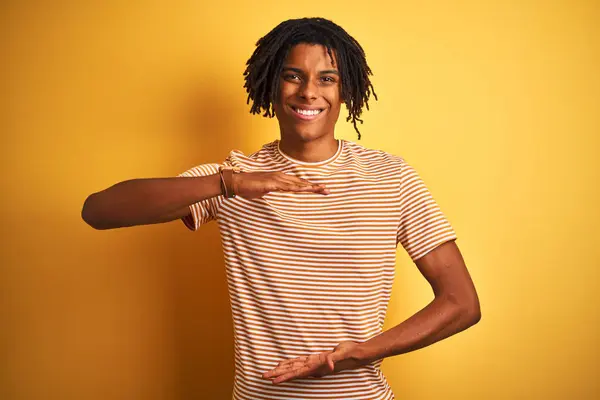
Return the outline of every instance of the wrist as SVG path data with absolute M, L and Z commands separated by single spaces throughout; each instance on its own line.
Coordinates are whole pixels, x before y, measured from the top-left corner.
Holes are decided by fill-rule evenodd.
M 241 170 L 237 167 L 219 166 L 219 174 L 221 179 L 222 185 L 222 194 L 227 198 L 232 198 L 236 196 L 237 190 L 237 179 L 234 184 L 234 176 Z
M 239 176 L 240 174 L 235 171 L 233 171 L 233 173 L 231 177 L 231 186 L 234 193 L 236 194 L 240 193 L 238 192 L 239 182 Z
M 369 364 L 378 359 L 376 350 L 367 342 L 360 342 L 356 347 L 354 357 L 357 361 L 363 365 Z

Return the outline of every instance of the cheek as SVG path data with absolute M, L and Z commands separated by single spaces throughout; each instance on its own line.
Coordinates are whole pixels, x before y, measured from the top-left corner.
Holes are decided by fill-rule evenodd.
M 279 99 L 280 101 L 284 100 L 294 94 L 295 90 L 295 85 L 291 84 L 285 80 L 281 80 L 279 85 L 279 89 L 278 91 L 279 95 Z
M 338 120 L 343 103 L 341 98 L 337 96 L 333 97 L 335 98 L 330 98 L 330 103 L 331 105 L 329 118 L 330 122 L 332 119 L 334 122 Z
M 339 112 L 340 108 L 343 103 L 343 99 L 340 97 L 338 93 L 331 93 L 327 98 L 328 101 L 331 106 L 331 109 Z
M 327 100 L 332 106 L 333 107 L 339 107 L 339 106 L 343 101 L 343 99 L 341 95 L 341 89 L 338 87 L 331 87 L 333 88 L 328 88 L 326 92 L 325 91 L 324 96 Z
M 335 106 L 337 107 L 331 109 L 330 118 L 333 122 L 334 123 L 339 119 L 340 111 L 341 108 L 340 105 Z

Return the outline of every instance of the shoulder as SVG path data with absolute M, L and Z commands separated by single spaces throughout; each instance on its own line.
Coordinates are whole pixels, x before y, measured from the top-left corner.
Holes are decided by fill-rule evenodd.
M 359 143 L 347 140 L 344 140 L 344 144 L 348 155 L 352 160 L 359 164 L 361 164 L 370 168 L 378 169 L 383 168 L 397 170 L 399 173 L 406 164 L 405 160 L 402 156 L 390 153 L 383 150 L 366 147 Z
M 224 162 L 225 165 L 228 165 L 238 167 L 243 171 L 260 170 L 267 168 L 272 164 L 275 157 L 275 154 L 277 142 L 273 141 L 262 145 L 261 148 L 251 153 L 247 154 L 237 148 L 230 151 Z

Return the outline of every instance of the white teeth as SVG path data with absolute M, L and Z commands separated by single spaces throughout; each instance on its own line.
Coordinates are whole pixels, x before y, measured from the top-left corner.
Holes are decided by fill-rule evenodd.
M 296 112 L 303 115 L 311 116 L 319 114 L 322 111 L 320 110 L 309 110 L 295 109 Z

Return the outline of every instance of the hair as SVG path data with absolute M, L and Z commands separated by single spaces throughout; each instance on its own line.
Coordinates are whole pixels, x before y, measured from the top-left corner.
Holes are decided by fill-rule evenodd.
M 369 77 L 372 73 L 366 61 L 365 52 L 358 42 L 341 27 L 329 20 L 322 18 L 303 18 L 287 20 L 281 23 L 257 41 L 255 51 L 246 63 L 247 67 L 244 73 L 245 81 L 244 87 L 248 93 L 247 104 L 253 101 L 250 111 L 251 114 L 258 114 L 264 111 L 263 116 L 272 118 L 275 114 L 273 104 L 278 101 L 279 85 L 279 76 L 282 70 L 283 64 L 293 46 L 300 43 L 319 44 L 325 47 L 333 65 L 336 65 L 331 51 L 335 51 L 341 83 L 341 95 L 349 112 L 346 121 L 352 121 L 360 141 L 361 135 L 357 127 L 357 122 L 363 123 L 361 116 L 363 105 L 369 110 L 368 102 L 371 92 L 377 101 L 377 97 Z

